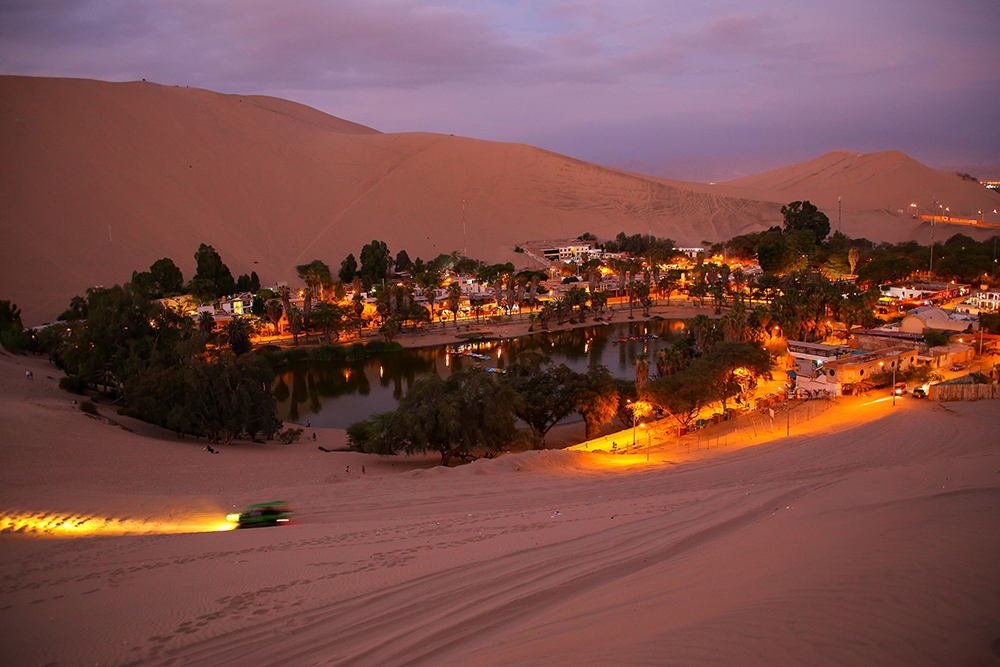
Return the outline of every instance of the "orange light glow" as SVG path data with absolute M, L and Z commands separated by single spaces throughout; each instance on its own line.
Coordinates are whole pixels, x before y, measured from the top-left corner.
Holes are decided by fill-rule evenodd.
M 228 531 L 236 528 L 237 524 L 230 521 L 220 514 L 210 513 L 198 513 L 188 517 L 156 518 L 126 518 L 98 517 L 49 512 L 26 512 L 0 515 L 0 535 L 19 535 L 38 538 L 58 538 L 155 534 L 208 532 Z

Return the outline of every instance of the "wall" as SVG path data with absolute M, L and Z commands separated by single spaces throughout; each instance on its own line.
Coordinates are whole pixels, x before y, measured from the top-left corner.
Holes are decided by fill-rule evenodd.
M 930 385 L 929 396 L 932 400 L 950 401 L 1000 400 L 1000 385 L 996 384 L 948 384 Z

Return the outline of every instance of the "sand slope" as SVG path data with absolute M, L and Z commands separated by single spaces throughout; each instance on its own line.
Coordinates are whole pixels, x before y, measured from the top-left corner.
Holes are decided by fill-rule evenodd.
M 890 151 L 867 154 L 843 151 L 835 151 L 805 162 L 720 184 L 723 188 L 734 188 L 748 196 L 781 201 L 808 199 L 828 214 L 835 230 L 837 223 L 838 196 L 845 215 L 844 233 L 881 240 L 882 230 L 876 227 L 865 230 L 865 221 L 884 219 L 885 225 L 904 224 L 914 203 L 919 214 L 930 214 L 934 205 L 951 208 L 947 215 L 1000 224 L 1000 218 L 991 212 L 1000 205 L 1000 193 L 989 190 L 977 182 L 965 180 L 955 173 L 930 168 L 900 152 Z M 986 234 L 997 233 L 996 229 L 985 231 L 966 226 L 942 225 L 937 240 L 959 232 L 981 237 Z M 929 238 L 928 223 L 922 223 L 922 228 L 914 234 L 925 243 Z
M 387 240 L 393 253 L 405 247 L 413 258 L 464 249 L 463 211 L 469 254 L 490 261 L 512 259 L 514 244 L 541 238 L 574 237 L 586 231 L 603 236 L 642 231 L 694 243 L 763 227 L 779 217 L 776 205 L 721 196 L 675 183 L 615 171 L 527 146 L 420 133 L 388 135 L 286 101 L 156 85 L 0 76 L 0 204 L 6 242 L 0 250 L 0 282 L 4 298 L 13 298 L 32 322 L 59 314 L 71 296 L 92 285 L 119 283 L 164 255 L 173 258 L 190 278 L 194 252 L 201 241 L 215 246 L 236 274 L 256 270 L 264 282 L 295 279 L 293 265 L 321 257 L 336 268 L 345 255 L 374 238 Z
M 374 238 L 386 240 L 393 252 L 405 248 L 413 259 L 458 250 L 488 261 L 528 261 L 512 249 L 524 241 L 574 237 L 588 231 L 606 239 L 620 232 L 656 234 L 688 247 L 780 224 L 780 205 L 795 199 L 811 199 L 830 215 L 837 229 L 837 195 L 844 195 L 842 231 L 882 242 L 928 237 L 928 226 L 896 211 L 935 196 L 957 213 L 998 208 L 1000 196 L 948 173 L 930 169 L 898 153 L 859 154 L 832 153 L 812 161 L 746 179 L 715 185 L 678 182 L 622 172 L 528 146 L 422 133 L 385 134 L 288 101 L 153 84 L 3 76 L 0 82 L 0 213 L 4 243 L 0 245 L 0 298 L 15 300 L 30 325 L 51 320 L 89 286 L 119 284 L 160 257 L 172 257 L 189 279 L 194 271 L 193 252 L 202 241 L 216 247 L 236 275 L 255 270 L 266 284 L 284 280 L 298 285 L 293 266 L 319 257 L 336 269 L 343 258 Z M 939 238 L 958 232 L 977 234 L 971 227 L 940 230 Z
M 941 405 L 917 400 L 866 402 L 827 411 L 809 429 L 759 446 L 687 457 L 680 451 L 660 453 L 652 465 L 583 452 L 533 452 L 446 470 L 393 468 L 399 462 L 354 454 L 322 454 L 310 444 L 225 447 L 218 457 L 204 453 L 196 442 L 123 430 L 75 412 L 39 360 L 0 356 L 0 417 L 5 425 L 0 510 L 71 512 L 163 520 L 278 496 L 296 502 L 298 523 L 283 528 L 214 533 L 113 536 L 68 540 L 0 539 L 0 622 L 6 630 L 0 653 L 3 664 L 284 665 L 538 665 L 988 665 L 1000 662 L 1000 529 L 1000 449 L 993 434 L 1000 412 L 998 402 Z M 327 445 L 343 435 L 321 432 Z

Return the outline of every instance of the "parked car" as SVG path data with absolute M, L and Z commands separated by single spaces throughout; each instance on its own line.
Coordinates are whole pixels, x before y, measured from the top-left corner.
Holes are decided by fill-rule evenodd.
M 919 387 L 913 390 L 911 395 L 915 398 L 921 399 L 926 397 L 926 392 L 923 388 Z
M 959 364 L 955 364 L 950 367 L 951 371 L 955 372 L 963 370 L 963 366 Z

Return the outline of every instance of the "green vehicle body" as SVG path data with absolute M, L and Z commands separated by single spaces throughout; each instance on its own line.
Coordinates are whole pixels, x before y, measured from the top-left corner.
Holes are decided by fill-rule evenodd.
M 245 528 L 263 526 L 274 526 L 289 522 L 292 515 L 292 510 L 286 501 L 273 501 L 250 505 L 239 514 L 237 521 L 239 528 Z

